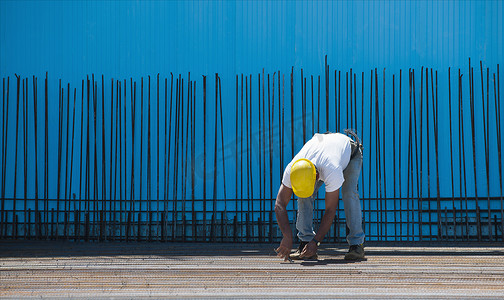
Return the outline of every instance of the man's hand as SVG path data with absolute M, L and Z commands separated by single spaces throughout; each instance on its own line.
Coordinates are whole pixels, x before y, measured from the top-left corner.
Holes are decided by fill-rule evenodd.
M 284 237 L 281 242 L 279 247 L 276 250 L 278 258 L 279 257 L 284 259 L 284 261 L 285 261 L 289 260 L 289 256 L 291 252 L 292 246 L 292 238 L 288 238 Z
M 311 257 L 317 253 L 317 250 L 318 248 L 315 242 L 312 240 L 305 246 L 299 257 L 300 258 Z

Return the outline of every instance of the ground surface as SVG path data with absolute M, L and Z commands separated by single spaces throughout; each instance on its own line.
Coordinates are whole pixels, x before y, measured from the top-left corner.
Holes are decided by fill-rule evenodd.
M 0 241 L 0 298 L 27 298 L 31 297 L 66 298 L 139 298 L 143 297 L 164 298 L 297 298 L 305 299 L 322 298 L 399 298 L 403 299 L 422 298 L 450 298 L 454 299 L 473 298 L 504 299 L 504 245 L 452 245 L 447 247 L 407 244 L 396 245 L 386 244 L 367 244 L 367 261 L 348 263 L 342 259 L 346 250 L 346 245 L 325 244 L 320 248 L 318 261 L 285 263 L 277 258 L 271 244 L 218 244 L 188 243 L 182 244 L 164 243 L 80 243 L 53 241 L 46 242 L 26 241 Z

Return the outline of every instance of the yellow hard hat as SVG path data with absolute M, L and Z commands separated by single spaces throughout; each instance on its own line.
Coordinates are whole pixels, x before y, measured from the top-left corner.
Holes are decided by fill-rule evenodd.
M 316 180 L 316 169 L 314 165 L 309 159 L 301 158 L 294 162 L 294 163 L 291 167 L 290 178 L 293 191 L 298 197 L 303 198 L 308 198 L 313 194 Z

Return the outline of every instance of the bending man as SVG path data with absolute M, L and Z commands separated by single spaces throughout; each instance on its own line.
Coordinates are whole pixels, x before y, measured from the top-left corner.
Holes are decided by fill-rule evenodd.
M 277 221 L 283 235 L 281 243 L 277 250 L 278 256 L 286 259 L 317 259 L 317 250 L 324 237 L 331 227 L 338 205 L 339 192 L 341 188 L 347 226 L 350 230 L 347 238 L 350 248 L 344 258 L 348 260 L 357 260 L 365 258 L 363 244 L 365 236 L 362 227 L 362 215 L 360 201 L 357 186 L 363 160 L 362 149 L 357 137 L 353 132 L 347 131 L 355 137 L 356 141 L 343 134 L 337 133 L 315 134 L 302 148 L 287 166 L 284 172 L 282 182 L 276 199 L 275 210 Z M 300 241 L 298 250 L 291 254 L 293 239 L 286 208 L 292 196 L 292 191 L 298 198 L 298 210 L 296 223 L 297 235 Z M 321 184 L 325 182 L 325 209 L 318 232 L 313 231 L 313 204 Z

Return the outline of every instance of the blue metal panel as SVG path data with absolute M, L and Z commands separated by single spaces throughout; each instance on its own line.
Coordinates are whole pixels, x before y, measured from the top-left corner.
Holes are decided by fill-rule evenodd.
M 286 109 L 290 109 L 289 74 L 294 66 L 295 105 L 294 118 L 301 119 L 299 70 L 303 69 L 306 76 L 321 76 L 322 100 L 324 96 L 324 58 L 326 54 L 331 68 L 329 98 L 334 99 L 333 70 L 342 70 L 342 85 L 350 67 L 357 76 L 357 84 L 361 83 L 361 72 L 365 73 L 365 116 L 373 115 L 368 106 L 370 71 L 376 69 L 379 76 L 379 95 L 381 100 L 383 73 L 387 80 L 385 110 L 380 106 L 380 114 L 392 115 L 390 96 L 392 89 L 391 78 L 394 73 L 397 85 L 400 68 L 403 74 L 403 120 L 408 120 L 408 68 L 415 68 L 418 94 L 421 66 L 439 70 L 440 133 L 449 131 L 448 113 L 457 114 L 456 105 L 448 108 L 447 70 L 451 66 L 452 101 L 456 104 L 457 72 L 461 67 L 464 83 L 468 81 L 468 58 L 472 57 L 475 70 L 475 93 L 478 99 L 475 109 L 476 132 L 483 131 L 482 108 L 480 100 L 479 61 L 493 72 L 504 56 L 503 39 L 503 25 L 504 5 L 502 1 L 199 1 L 188 1 L 0 1 L 0 78 L 10 76 L 12 87 L 16 73 L 28 77 L 37 76 L 40 84 L 47 71 L 49 75 L 49 123 L 52 133 L 58 130 L 57 80 L 62 77 L 64 86 L 68 82 L 80 92 L 81 80 L 91 73 L 106 76 L 105 95 L 110 95 L 109 83 L 112 78 L 121 80 L 132 77 L 139 85 L 141 76 L 147 85 L 147 76 L 151 76 L 153 86 L 150 91 L 155 95 L 155 77 L 159 73 L 163 81 L 172 72 L 197 81 L 197 98 L 202 99 L 201 75 L 208 76 L 208 109 L 214 109 L 214 72 L 222 77 L 222 94 L 224 102 L 224 135 L 227 155 L 234 155 L 233 143 L 238 119 L 234 117 L 236 107 L 234 82 L 236 74 L 252 74 L 254 102 L 257 97 L 257 76 L 264 69 L 267 75 L 279 71 L 286 77 Z M 441 195 L 451 196 L 451 180 L 447 165 L 441 165 Z M 484 161 L 479 159 L 476 167 L 480 195 L 486 194 L 486 175 Z M 464 100 L 465 134 L 471 132 L 468 91 L 464 86 Z M 49 137 L 51 163 L 57 161 L 56 134 Z M 465 143 L 468 168 L 472 166 L 472 146 L 468 135 Z M 447 158 L 448 140 L 445 135 L 440 141 L 441 157 Z M 207 124 L 197 123 L 198 128 L 205 126 L 208 131 L 213 130 L 214 119 L 213 112 L 208 115 Z M 238 168 L 230 163 L 226 179 L 232 180 Z M 365 167 L 363 177 L 376 181 L 376 175 Z M 7 179 L 7 196 L 12 196 L 13 177 Z M 197 197 L 202 198 L 202 180 L 197 178 Z M 468 170 L 467 185 L 472 187 L 475 179 L 473 173 Z M 491 184 L 490 195 L 499 194 L 499 184 Z M 379 190 L 372 185 L 367 196 L 376 196 Z M 373 128 L 372 120 L 364 119 L 364 129 Z M 394 141 L 392 132 L 382 142 L 389 145 Z M 497 168 L 494 164 L 490 171 L 492 178 L 498 178 Z M 293 142 L 297 150 L 303 142 L 297 135 Z M 485 156 L 483 147 L 477 147 L 476 152 L 478 158 Z M 30 147 L 28 161 L 31 171 L 34 156 Z M 435 167 L 432 162 L 422 161 L 424 169 Z M 50 181 L 55 182 L 56 172 L 54 167 L 50 172 Z M 230 186 L 227 192 L 235 196 L 238 187 Z M 43 109 L 41 89 L 39 89 L 39 112 Z M 390 192 L 396 185 L 389 179 L 386 187 Z M 497 145 L 492 140 L 490 147 L 492 155 L 496 152 Z M 8 170 L 14 170 L 14 160 L 7 160 Z M 389 162 L 393 160 L 392 154 L 388 152 L 382 156 Z M 429 181 L 433 195 L 435 182 L 433 174 Z M 392 129 L 392 118 L 386 118 L 385 126 Z M 429 149 L 423 144 L 422 151 L 434 151 L 432 140 Z M 267 182 L 266 196 L 274 197 Z M 16 138 L 11 133 L 8 142 L 12 146 Z M 496 131 L 492 123 L 489 134 L 495 137 Z M 201 145 L 196 145 L 197 156 L 203 152 Z M 218 185 L 218 198 L 223 196 L 222 186 Z M 403 185 L 400 195 L 407 195 L 407 187 Z M 329 117 L 330 125 L 336 121 L 332 112 Z M 273 164 L 280 169 L 280 161 L 275 157 Z M 13 130 L 15 120 L 11 117 L 9 130 Z M 206 133 L 197 130 L 198 141 Z M 405 154 L 402 158 L 403 168 L 408 162 Z M 432 135 L 432 127 L 427 132 L 425 123 L 421 129 Z M 390 173 L 395 170 L 388 164 L 385 170 Z M 33 139 L 33 131 L 28 130 L 29 141 Z M 153 164 L 164 163 L 164 157 L 158 162 L 154 157 Z M 10 104 L 11 115 L 15 114 L 15 106 Z M 213 157 L 213 149 L 208 148 L 208 157 Z M 154 127 L 158 117 L 154 113 L 152 123 Z M 199 105 L 196 109 L 198 116 L 203 112 Z M 401 137 L 407 138 L 406 125 Z M 14 156 L 14 150 L 9 148 L 9 157 Z M 290 149 L 285 149 L 287 158 L 291 156 Z M 482 145 L 483 139 L 478 136 L 478 146 Z M 254 119 L 252 124 L 255 128 L 260 124 Z M 105 130 L 111 130 L 110 125 L 105 123 Z M 18 192 L 23 183 L 18 179 Z M 455 165 L 455 173 L 463 170 Z M 44 137 L 37 137 L 41 146 Z M 402 152 L 407 153 L 408 149 L 403 145 Z M 422 190 L 429 188 L 424 181 Z M 335 110 L 331 101 L 329 111 Z M 457 197 L 460 184 L 456 182 Z M 209 183 L 206 192 L 212 191 Z M 30 185 L 29 194 L 35 189 Z M 279 184 L 275 181 L 272 190 Z M 159 109 L 164 110 L 164 102 Z

